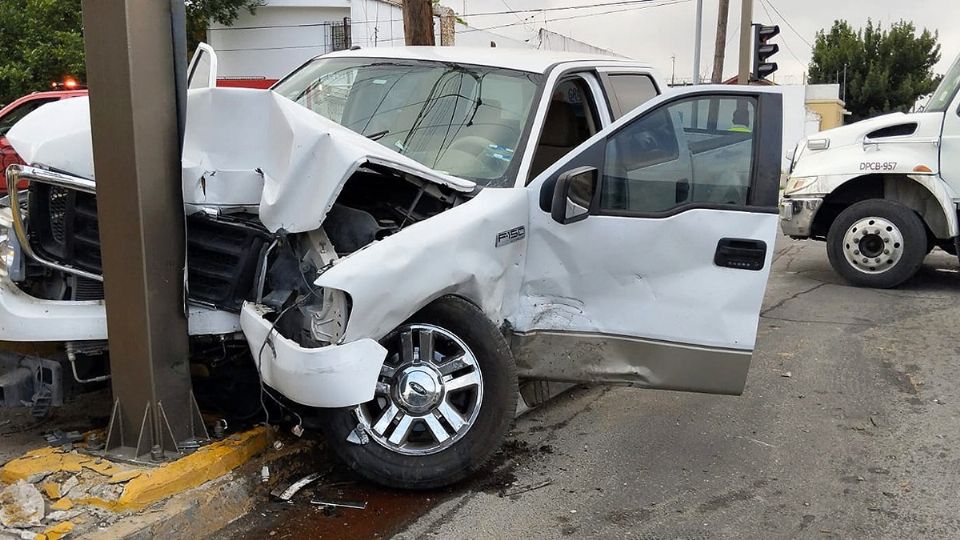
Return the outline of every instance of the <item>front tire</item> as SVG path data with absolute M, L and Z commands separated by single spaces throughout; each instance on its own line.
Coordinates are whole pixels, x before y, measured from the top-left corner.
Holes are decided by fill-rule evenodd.
M 353 408 L 330 410 L 325 414 L 324 429 L 328 442 L 336 454 L 355 472 L 373 482 L 392 488 L 429 489 L 449 485 L 465 478 L 480 469 L 501 445 L 513 421 L 518 395 L 516 366 L 505 338 L 479 309 L 461 298 L 449 296 L 438 300 L 423 309 L 380 341 L 388 351 L 374 400 Z
M 832 267 L 849 282 L 858 286 L 877 288 L 891 288 L 899 285 L 914 275 L 918 271 L 927 252 L 928 239 L 925 227 L 921 219 L 914 211 L 899 203 L 880 199 L 873 199 L 855 203 L 841 212 L 831 226 L 827 236 L 827 254 Z

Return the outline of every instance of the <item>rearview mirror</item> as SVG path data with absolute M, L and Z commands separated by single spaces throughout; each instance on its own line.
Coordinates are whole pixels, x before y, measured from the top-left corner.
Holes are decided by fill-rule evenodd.
M 563 173 L 558 178 L 553 196 L 551 208 L 551 215 L 554 220 L 561 224 L 573 223 L 584 219 L 589 215 L 591 206 L 597 192 L 598 170 L 593 167 L 581 167 Z

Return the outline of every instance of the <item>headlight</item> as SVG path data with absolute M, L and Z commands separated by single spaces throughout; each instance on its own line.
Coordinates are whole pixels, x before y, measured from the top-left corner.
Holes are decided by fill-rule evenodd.
M 800 191 L 814 184 L 818 179 L 818 177 L 815 176 L 811 177 L 795 177 L 789 179 L 784 189 L 784 193 L 785 195 Z
M 7 275 L 13 281 L 17 282 L 22 281 L 25 277 L 25 270 L 19 244 L 16 239 L 12 230 L 5 228 L 0 228 L 0 273 Z

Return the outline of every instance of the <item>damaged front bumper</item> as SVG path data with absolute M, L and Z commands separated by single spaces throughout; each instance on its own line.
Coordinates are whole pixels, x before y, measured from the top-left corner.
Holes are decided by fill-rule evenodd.
M 375 340 L 367 338 L 347 343 L 315 348 L 306 348 L 274 331 L 274 324 L 263 317 L 271 310 L 264 306 L 247 302 L 243 306 L 240 319 L 241 328 L 246 338 L 263 381 L 268 385 L 295 402 L 312 407 L 333 408 L 354 406 L 373 399 L 379 374 L 388 351 Z
M 823 202 L 823 197 L 804 197 L 802 198 L 783 198 L 780 203 L 780 221 L 783 234 L 792 238 L 809 238 L 812 233 L 812 224 L 816 214 Z

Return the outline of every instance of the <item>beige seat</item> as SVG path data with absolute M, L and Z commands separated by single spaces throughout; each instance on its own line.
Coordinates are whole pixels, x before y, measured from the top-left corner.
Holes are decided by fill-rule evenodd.
M 537 148 L 532 161 L 530 176 L 531 180 L 556 162 L 585 140 L 581 132 L 581 122 L 576 116 L 573 108 L 569 103 L 558 100 L 552 100 Z

